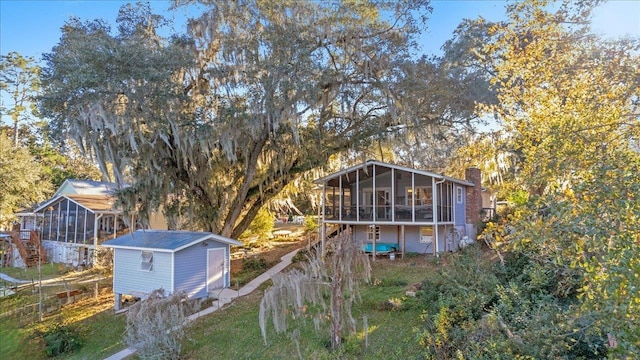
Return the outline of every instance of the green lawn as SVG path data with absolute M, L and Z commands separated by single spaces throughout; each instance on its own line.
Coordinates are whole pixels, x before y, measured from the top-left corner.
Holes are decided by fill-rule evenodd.
M 0 267 L 0 272 L 19 280 L 38 281 L 38 268 L 36 267 L 27 268 L 7 267 Z M 62 275 L 67 272 L 68 268 L 57 264 L 48 263 L 41 266 L 42 280 L 56 277 Z
M 423 353 L 412 330 L 421 324 L 420 309 L 413 305 L 414 299 L 405 297 L 405 292 L 407 288 L 423 279 L 435 265 L 433 261 L 422 258 L 411 259 L 390 261 L 386 259 L 378 260 L 373 265 L 372 284 L 363 288 L 361 292 L 363 301 L 354 308 L 353 315 L 358 321 L 356 336 L 347 337 L 345 344 L 337 353 L 328 351 L 329 338 L 328 323 L 319 331 L 315 330 L 312 321 L 308 320 L 301 326 L 299 343 L 301 356 L 305 359 L 316 359 L 355 358 L 378 359 L 401 358 L 406 359 L 423 358 Z M 189 328 L 188 336 L 183 345 L 183 356 L 188 359 L 234 358 L 251 359 L 287 359 L 296 358 L 298 352 L 295 342 L 287 335 L 268 334 L 268 346 L 264 344 L 259 328 L 258 317 L 261 292 L 256 292 L 244 298 L 239 299 L 223 310 L 199 319 Z M 366 348 L 363 327 L 363 316 L 367 316 L 368 328 L 368 345 Z M 402 305 L 394 309 L 389 303 L 390 298 Z
M 353 313 L 358 322 L 356 336 L 348 336 L 343 347 L 337 353 L 328 351 L 329 338 L 328 321 L 321 330 L 316 331 L 311 320 L 298 319 L 304 324 L 300 328 L 299 346 L 303 359 L 364 358 L 373 359 L 404 358 L 402 359 L 423 358 L 423 352 L 416 339 L 413 328 L 420 326 L 420 308 L 412 305 L 415 299 L 405 297 L 405 289 L 425 278 L 437 265 L 432 258 L 416 257 L 403 260 L 390 261 L 384 257 L 373 263 L 372 283 L 362 288 L 362 302 L 354 308 Z M 4 319 L 0 328 L 0 353 L 3 359 L 47 359 L 42 338 L 33 335 L 39 329 L 45 329 L 57 322 L 67 324 L 80 336 L 82 347 L 74 353 L 65 355 L 64 359 L 102 359 L 127 347 L 122 340 L 126 322 L 126 315 L 114 315 L 112 308 L 112 295 L 106 290 L 97 301 L 91 297 L 64 308 L 61 314 L 47 319 L 44 324 L 30 325 L 19 324 L 15 318 Z M 183 344 L 183 359 L 225 359 L 229 358 L 248 359 L 296 359 L 298 351 L 295 342 L 287 335 L 269 334 L 268 345 L 264 344 L 258 324 L 259 303 L 266 284 L 248 296 L 238 299 L 223 309 L 195 321 L 188 329 L 188 337 Z M 368 346 L 364 347 L 363 316 L 368 320 Z M 389 306 L 391 300 L 402 305 L 396 308 Z
M 44 330 L 56 323 L 66 324 L 76 332 L 81 340 L 82 346 L 77 352 L 70 354 L 65 354 L 64 359 L 103 359 L 126 347 L 122 340 L 126 319 L 124 315 L 114 315 L 112 310 L 113 298 L 110 293 L 101 295 L 98 301 L 92 298 L 88 298 L 80 301 L 76 304 L 64 308 L 61 313 L 46 319 L 42 324 L 35 324 L 27 325 L 21 324 L 13 317 L 5 318 L 0 329 L 0 352 L 2 359 L 46 359 L 45 346 L 41 337 L 33 335 L 40 330 Z

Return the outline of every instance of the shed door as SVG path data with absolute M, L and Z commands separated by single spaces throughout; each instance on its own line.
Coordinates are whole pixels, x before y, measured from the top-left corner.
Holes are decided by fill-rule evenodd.
M 207 252 L 207 292 L 211 291 L 215 289 L 219 289 L 224 288 L 225 283 L 224 280 L 224 260 L 225 252 L 223 247 L 219 249 L 209 249 Z

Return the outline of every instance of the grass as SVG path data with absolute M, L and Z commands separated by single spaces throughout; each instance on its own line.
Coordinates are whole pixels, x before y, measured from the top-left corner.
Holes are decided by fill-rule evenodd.
M 38 281 L 38 268 L 36 267 L 27 268 L 5 267 L 1 267 L 0 272 L 1 272 L 13 278 L 20 280 Z M 68 272 L 69 268 L 56 264 L 48 263 L 41 265 L 42 279 L 47 279 L 54 278 L 58 276 L 62 275 Z
M 353 314 L 358 322 L 356 335 L 346 336 L 343 347 L 334 353 L 328 349 L 329 339 L 328 322 L 319 330 L 315 330 L 312 321 L 298 318 L 296 325 L 301 325 L 298 343 L 301 355 L 306 359 L 353 359 L 357 358 L 378 359 L 399 358 L 408 359 L 425 357 L 417 341 L 413 329 L 421 326 L 419 306 L 414 306 L 416 299 L 405 297 L 405 291 L 428 275 L 441 262 L 428 257 L 419 256 L 393 261 L 381 257 L 373 264 L 372 283 L 361 288 L 362 302 L 353 308 Z M 113 298 L 111 292 L 106 289 L 97 300 L 91 297 L 65 307 L 59 315 L 47 319 L 41 324 L 24 326 L 14 318 L 4 319 L 0 330 L 0 353 L 3 359 L 46 359 L 43 341 L 33 334 L 59 323 L 67 324 L 80 335 L 82 347 L 74 353 L 65 355 L 64 359 L 103 359 L 125 348 L 123 337 L 126 321 L 126 314 L 116 315 L 112 312 Z M 188 327 L 188 338 L 183 341 L 183 359 L 231 358 L 254 359 L 289 359 L 298 355 L 298 348 L 290 335 L 269 333 L 267 346 L 263 341 L 258 322 L 259 306 L 263 291 L 269 286 L 269 282 L 250 295 L 236 300 L 225 308 L 197 320 Z M 26 292 L 0 300 L 3 309 L 14 305 L 17 301 L 31 302 L 35 295 Z M 363 326 L 364 315 L 368 322 L 368 344 L 366 348 Z M 51 287 L 49 291 L 64 291 L 59 287 Z
M 83 345 L 76 353 L 64 355 L 64 359 L 102 359 L 124 348 L 122 337 L 126 321 L 124 315 L 114 315 L 112 310 L 113 306 L 113 296 L 110 281 L 105 280 L 100 283 L 102 289 L 97 299 L 93 296 L 89 296 L 72 304 L 64 305 L 58 314 L 44 318 L 42 323 L 32 322 L 27 319 L 37 320 L 37 307 L 32 307 L 36 313 L 3 317 L 0 329 L 0 352 L 2 359 L 46 359 L 45 346 L 41 336 L 36 335 L 58 324 L 69 325 L 80 337 Z M 0 298 L 0 313 L 38 303 L 38 294 L 32 286 L 22 286 L 15 295 Z M 57 298 L 51 299 L 52 295 L 66 290 L 62 282 L 43 286 L 43 297 L 48 300 L 44 303 L 57 305 Z M 73 277 L 92 279 L 96 274 L 89 272 L 81 274 L 74 273 L 69 275 Z M 48 267 L 51 276 L 62 274 L 57 271 L 63 267 Z M 84 285 L 77 284 L 69 278 L 69 289 L 83 288 Z M 14 269 L 11 274 L 29 274 L 23 269 Z M 92 294 L 93 287 L 83 289 Z
M 65 354 L 64 359 L 103 359 L 126 347 L 122 340 L 126 321 L 125 315 L 114 315 L 112 310 L 113 302 L 113 295 L 109 292 L 104 292 L 97 300 L 92 297 L 86 298 L 76 303 L 63 308 L 59 314 L 46 319 L 42 322 L 24 326 L 15 318 L 11 317 L 3 319 L 3 323 L 0 329 L 0 353 L 3 359 L 47 359 L 44 342 L 36 334 L 49 328 L 58 323 L 70 326 L 81 338 L 82 346 L 77 352 L 70 354 Z
M 316 331 L 311 320 L 299 320 L 300 328 L 299 344 L 302 358 L 309 359 L 363 358 L 374 359 L 402 358 L 404 359 L 423 358 L 423 352 L 415 338 L 413 328 L 421 325 L 420 314 L 421 310 L 414 306 L 415 299 L 404 296 L 406 289 L 419 282 L 436 266 L 430 258 L 419 257 L 411 259 L 391 261 L 387 259 L 379 259 L 373 264 L 372 283 L 361 289 L 362 302 L 354 308 L 353 314 L 358 322 L 356 335 L 347 337 L 342 348 L 336 352 L 331 352 L 328 348 L 329 341 L 328 322 L 321 330 Z M 272 332 L 268 334 L 268 344 L 265 345 L 259 328 L 258 317 L 261 292 L 256 292 L 237 300 L 223 310 L 199 319 L 190 326 L 187 339 L 183 343 L 183 356 L 188 359 L 231 358 L 254 359 L 289 359 L 296 356 L 298 352 L 296 345 L 289 335 L 279 335 Z M 367 317 L 369 330 L 368 335 L 368 346 L 364 347 L 363 316 Z M 397 302 L 398 307 L 389 307 L 390 300 Z

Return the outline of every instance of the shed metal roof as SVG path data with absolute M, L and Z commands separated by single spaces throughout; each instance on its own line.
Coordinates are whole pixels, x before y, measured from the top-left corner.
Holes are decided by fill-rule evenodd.
M 204 241 L 213 241 L 225 244 L 241 246 L 242 242 L 209 232 L 176 231 L 166 230 L 137 230 L 137 231 L 103 242 L 102 245 L 106 247 L 126 249 L 141 249 L 168 252 L 176 252 L 188 247 Z

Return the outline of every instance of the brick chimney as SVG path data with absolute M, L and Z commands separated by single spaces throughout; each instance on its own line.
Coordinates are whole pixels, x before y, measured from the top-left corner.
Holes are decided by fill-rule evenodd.
M 480 169 L 476 168 L 469 168 L 465 170 L 465 179 L 474 184 L 473 187 L 467 187 L 466 192 L 466 224 L 478 225 L 481 221 L 482 203 L 482 196 L 481 173 Z

